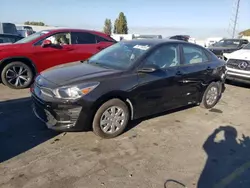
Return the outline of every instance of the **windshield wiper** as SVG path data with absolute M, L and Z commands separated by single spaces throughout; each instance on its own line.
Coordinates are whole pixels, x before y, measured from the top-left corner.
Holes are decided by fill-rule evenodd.
M 88 64 L 95 65 L 108 69 L 109 69 L 111 68 L 107 66 L 102 64 L 103 63 L 95 62 L 91 61 L 93 62 L 87 61 Z
M 89 63 L 89 62 L 88 58 L 87 60 L 82 60 L 79 62 L 84 63 Z

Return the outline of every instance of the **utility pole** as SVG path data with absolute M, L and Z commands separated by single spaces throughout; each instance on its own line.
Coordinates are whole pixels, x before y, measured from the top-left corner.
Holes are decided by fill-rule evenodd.
M 235 0 L 235 5 L 233 6 L 233 10 L 232 17 L 230 21 L 229 30 L 230 33 L 229 34 L 233 37 L 231 38 L 235 38 L 236 30 L 237 30 L 239 10 L 240 4 L 240 0 Z

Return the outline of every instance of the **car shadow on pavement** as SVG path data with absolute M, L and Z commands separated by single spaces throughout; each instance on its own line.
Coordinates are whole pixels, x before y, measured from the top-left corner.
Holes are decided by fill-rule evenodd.
M 240 135 L 241 139 L 237 139 L 238 134 L 236 129 L 231 126 L 223 126 L 218 128 L 208 137 L 203 146 L 203 148 L 207 155 L 207 160 L 198 182 L 197 188 L 249 188 L 250 186 L 250 137 L 244 135 Z
M 58 135 L 58 133 L 52 131 L 46 128 L 46 126 L 37 119 L 33 114 L 31 106 L 31 98 L 24 98 L 18 99 L 8 101 L 0 102 L 0 163 L 10 159 L 38 145 Z

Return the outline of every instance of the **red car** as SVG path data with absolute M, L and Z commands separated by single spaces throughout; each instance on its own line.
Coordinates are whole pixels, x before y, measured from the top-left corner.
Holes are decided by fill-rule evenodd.
M 29 87 L 37 73 L 54 66 L 67 63 L 81 60 L 85 60 L 105 48 L 115 43 L 116 41 L 108 35 L 100 32 L 90 30 L 70 29 L 57 29 L 55 30 L 46 30 L 35 33 L 12 44 L 0 45 L 0 67 L 1 81 L 7 86 L 14 89 L 20 89 Z

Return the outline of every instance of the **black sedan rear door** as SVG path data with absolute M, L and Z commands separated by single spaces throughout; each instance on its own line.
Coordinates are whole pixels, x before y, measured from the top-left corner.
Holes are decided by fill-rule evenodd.
M 204 87 L 204 85 L 209 79 L 212 75 L 213 69 L 213 65 L 208 54 L 203 48 L 196 45 L 190 44 L 182 44 L 181 47 L 181 56 L 182 60 L 181 61 L 182 65 L 179 68 L 177 74 L 179 86 L 180 87 L 179 94 L 179 99 L 183 105 L 190 104 L 197 102 L 198 99 L 199 101 L 200 94 Z

